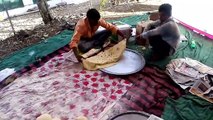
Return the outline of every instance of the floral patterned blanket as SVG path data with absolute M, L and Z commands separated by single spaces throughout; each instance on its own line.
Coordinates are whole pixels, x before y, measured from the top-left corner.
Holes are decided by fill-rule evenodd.
M 77 64 L 75 58 L 71 52 L 58 55 L 51 59 L 42 66 L 38 68 L 35 68 L 25 73 L 0 91 L 0 120 L 34 120 L 42 114 L 47 113 L 62 120 L 72 120 L 80 116 L 85 116 L 92 120 L 95 120 L 101 118 L 105 111 L 117 101 L 133 84 L 124 79 L 112 76 L 110 76 L 99 71 L 88 71 L 84 70 L 78 62 Z

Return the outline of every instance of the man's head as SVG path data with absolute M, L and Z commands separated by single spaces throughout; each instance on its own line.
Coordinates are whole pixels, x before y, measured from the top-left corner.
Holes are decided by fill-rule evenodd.
M 87 12 L 87 16 L 90 26 L 92 27 L 97 25 L 100 18 L 100 13 L 95 9 L 89 9 Z
M 169 4 L 162 4 L 161 6 L 160 4 L 159 11 L 160 21 L 163 22 L 167 20 L 167 19 L 171 17 L 172 13 L 172 6 Z

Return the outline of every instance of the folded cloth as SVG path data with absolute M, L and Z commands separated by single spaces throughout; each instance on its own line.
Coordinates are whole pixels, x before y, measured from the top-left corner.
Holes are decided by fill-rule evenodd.
M 205 76 L 209 74 L 209 75 L 213 75 L 213 68 L 210 67 L 205 65 L 198 61 L 188 58 L 178 58 L 180 59 L 175 59 L 173 60 L 167 65 L 166 70 L 167 73 L 173 80 L 175 82 L 179 85 L 184 89 L 191 86 L 198 80 L 205 77 Z
M 105 50 L 94 56 L 83 60 L 82 62 L 85 69 L 90 70 L 95 70 L 103 68 L 112 66 L 112 65 L 116 64 L 116 62 L 120 59 L 123 54 L 124 51 L 126 47 L 126 40 L 127 39 L 123 40 L 117 44 L 110 48 L 106 50 Z

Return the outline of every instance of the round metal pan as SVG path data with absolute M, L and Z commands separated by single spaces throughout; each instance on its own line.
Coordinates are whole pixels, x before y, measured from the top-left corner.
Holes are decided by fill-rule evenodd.
M 129 112 L 123 113 L 113 117 L 114 118 L 108 119 L 111 120 L 147 120 L 148 119 L 150 115 L 146 113 L 142 112 L 130 111 L 132 112 Z
M 145 65 L 145 60 L 143 56 L 139 53 L 136 51 L 130 49 L 126 49 L 123 54 L 122 58 L 116 63 L 118 64 L 113 65 L 113 66 L 101 69 L 101 71 L 102 71 L 109 74 L 116 75 L 126 75 L 133 74 L 140 71 Z

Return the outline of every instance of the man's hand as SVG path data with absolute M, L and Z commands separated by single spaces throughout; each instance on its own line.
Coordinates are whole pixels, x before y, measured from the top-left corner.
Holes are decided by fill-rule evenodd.
M 143 32 L 140 36 L 145 39 L 149 39 L 148 38 L 147 32 Z
M 136 38 L 136 40 L 140 40 L 141 39 L 141 35 L 137 35 Z
M 73 50 L 75 56 L 79 62 L 82 62 L 81 58 L 83 57 L 78 54 L 78 50 L 77 47 L 74 47 Z
M 140 38 L 148 39 L 147 33 L 145 32 L 141 33 L 141 34 L 136 36 L 136 39 L 142 39 Z

